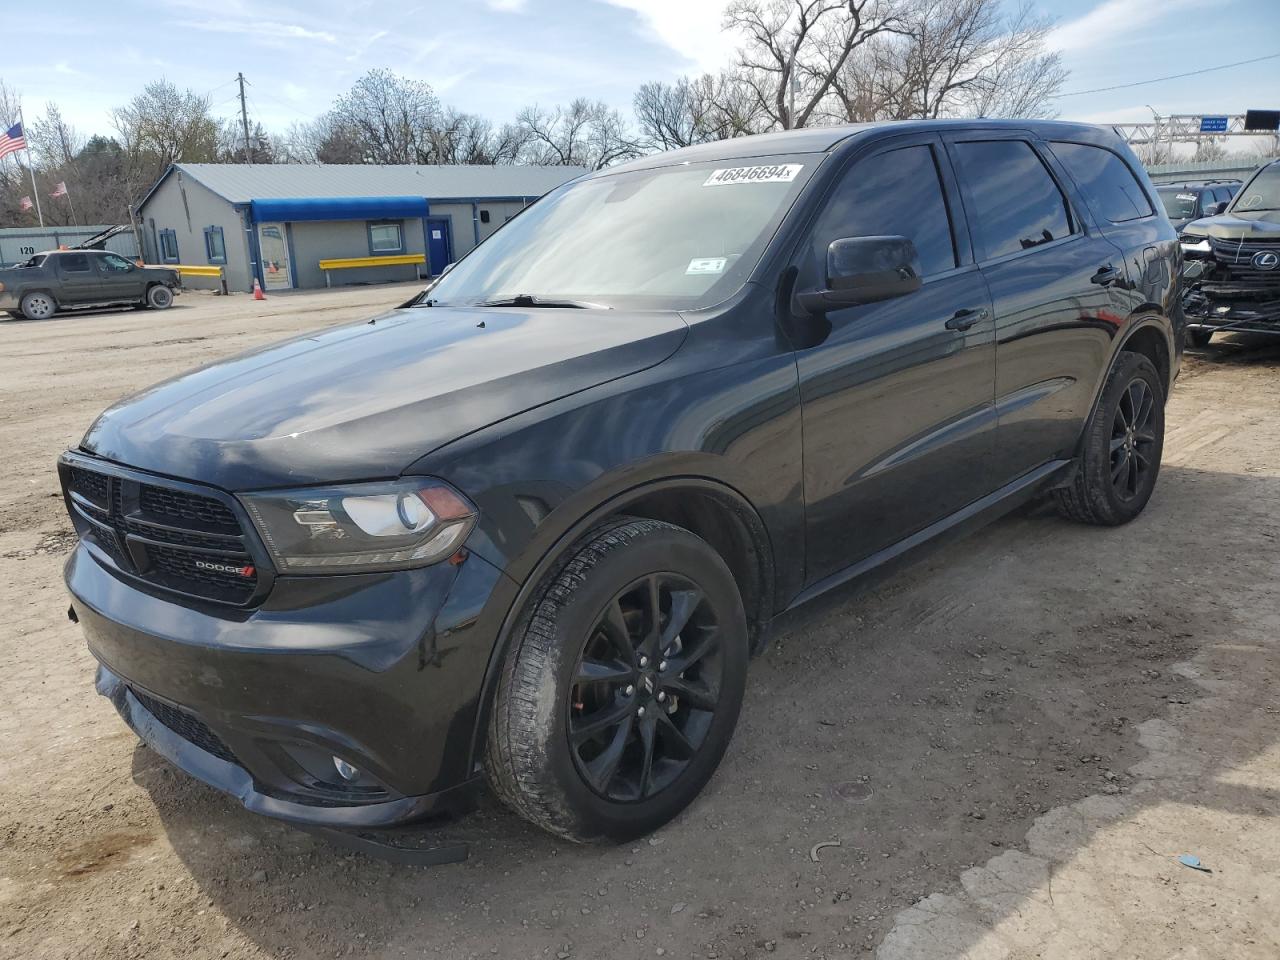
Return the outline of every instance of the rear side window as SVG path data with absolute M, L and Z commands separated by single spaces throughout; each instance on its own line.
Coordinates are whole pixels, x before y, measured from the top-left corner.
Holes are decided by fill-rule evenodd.
M 984 259 L 1000 257 L 1066 237 L 1073 231 L 1065 199 L 1042 161 L 1028 142 L 1019 140 L 957 142 L 955 149 L 974 209 L 970 212 L 975 223 Z
M 1053 142 L 1050 147 L 1079 186 L 1091 210 L 1098 219 L 1114 223 L 1120 223 L 1152 215 L 1154 211 L 1141 186 L 1129 167 L 1119 156 L 1103 148 L 1077 143 Z
M 845 175 L 827 202 L 815 226 L 808 269 L 822 270 L 828 245 L 835 239 L 866 236 L 899 235 L 911 239 L 919 252 L 923 276 L 928 276 L 953 269 L 957 264 L 949 216 L 932 147 L 926 145 L 915 145 L 894 150 L 858 161 Z
M 64 254 L 59 257 L 58 266 L 64 272 L 86 272 L 90 270 L 90 263 L 87 255 L 83 254 Z

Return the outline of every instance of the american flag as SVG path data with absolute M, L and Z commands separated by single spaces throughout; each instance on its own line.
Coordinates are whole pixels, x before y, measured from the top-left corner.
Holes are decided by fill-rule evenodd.
M 0 159 L 14 152 L 26 149 L 27 145 L 21 123 L 16 123 L 0 136 Z
M 49 195 L 53 198 L 63 197 L 68 195 L 68 191 L 65 182 L 59 182 L 57 184 L 54 191 Z
M 22 196 L 20 203 L 22 210 L 31 210 L 33 207 L 33 203 L 30 196 Z

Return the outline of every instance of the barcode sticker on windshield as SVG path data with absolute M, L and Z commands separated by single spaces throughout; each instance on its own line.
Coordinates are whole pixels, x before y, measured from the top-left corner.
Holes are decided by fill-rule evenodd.
M 703 184 L 704 187 L 735 184 L 781 182 L 792 182 L 803 168 L 803 164 L 778 164 L 741 167 L 714 170 Z
M 1177 199 L 1182 200 L 1195 201 L 1198 197 L 1194 194 L 1177 194 L 1176 197 Z
M 719 274 L 723 272 L 727 263 L 727 258 L 696 258 L 691 260 L 686 270 L 686 275 Z

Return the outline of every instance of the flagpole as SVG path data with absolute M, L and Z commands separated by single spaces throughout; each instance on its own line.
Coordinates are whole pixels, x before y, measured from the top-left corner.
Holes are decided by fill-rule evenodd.
M 66 190 L 65 194 L 73 220 L 73 225 L 78 226 L 78 220 L 75 213 L 73 201 L 70 196 L 70 192 Z M 65 187 L 65 180 L 62 185 Z
M 27 138 L 27 130 L 22 112 L 21 106 L 19 106 L 19 122 L 22 129 L 25 148 L 28 155 L 28 167 L 31 179 L 33 190 L 33 198 L 37 211 L 40 227 L 44 227 L 43 219 L 39 196 L 39 191 L 36 182 L 34 171 L 34 163 L 29 145 L 29 141 Z

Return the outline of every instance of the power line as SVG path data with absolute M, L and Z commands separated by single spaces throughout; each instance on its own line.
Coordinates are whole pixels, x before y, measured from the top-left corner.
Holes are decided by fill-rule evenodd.
M 1052 95 L 1052 98 L 1062 98 L 1110 91 L 1135 87 L 1177 79 L 1195 76 L 1239 66 L 1251 64 L 1273 59 L 1280 58 L 1280 52 L 1269 55 L 1178 74 L 1129 83 Z

